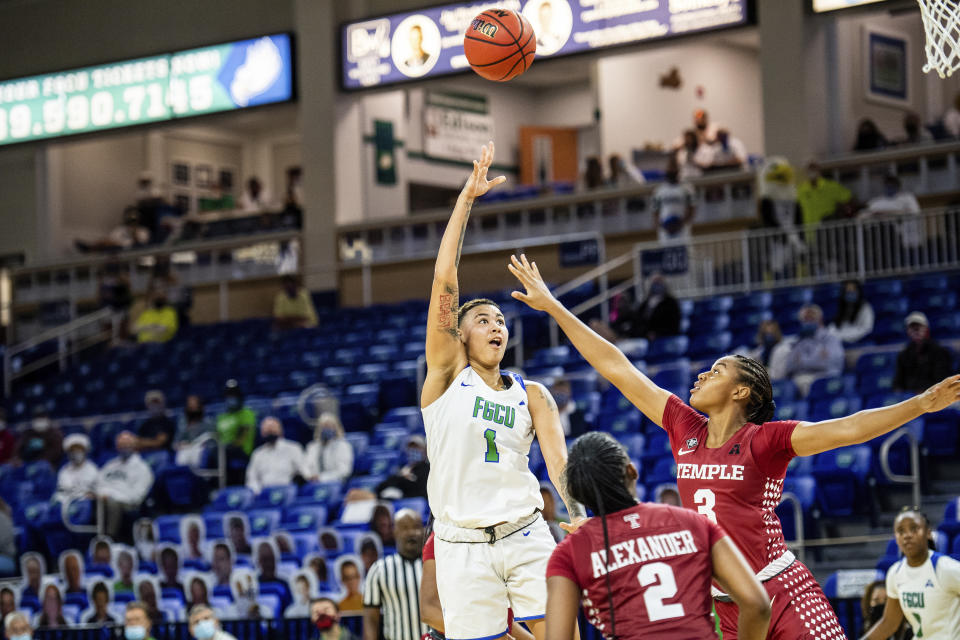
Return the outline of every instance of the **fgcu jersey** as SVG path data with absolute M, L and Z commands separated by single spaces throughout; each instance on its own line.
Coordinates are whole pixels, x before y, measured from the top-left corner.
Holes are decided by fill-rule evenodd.
M 762 425 L 747 423 L 719 448 L 707 448 L 707 418 L 688 406 L 675 396 L 671 396 L 664 410 L 663 425 L 668 434 L 677 469 L 677 483 L 683 506 L 696 511 L 722 526 L 746 558 L 755 574 L 787 551 L 780 522 L 774 511 L 780 501 L 787 465 L 795 455 L 791 443 L 792 432 L 797 425 L 796 421 L 767 422 Z
M 593 518 L 563 540 L 553 552 L 547 570 L 547 577 L 561 576 L 569 579 L 580 588 L 582 605 L 589 620 L 607 637 L 611 636 L 610 600 L 612 594 L 617 636 L 623 640 L 646 638 L 669 638 L 673 640 L 715 640 L 710 584 L 712 573 L 711 551 L 713 544 L 726 535 L 720 527 L 688 510 L 665 505 L 641 503 L 633 507 L 607 515 L 610 551 L 607 555 L 600 519 Z M 609 592 L 606 583 L 607 572 L 610 579 Z
M 528 454 L 534 435 L 525 384 L 519 375 L 509 372 L 501 372 L 513 384 L 501 392 L 490 388 L 471 367 L 466 366 L 439 399 L 422 409 L 425 427 L 430 470 L 428 481 L 428 501 L 434 516 L 440 521 L 463 528 L 480 528 L 520 519 L 543 507 L 538 481 L 529 468 Z
M 929 640 L 941 640 L 954 639 L 960 636 L 960 563 L 950 557 L 935 552 L 929 554 L 925 563 L 918 567 L 910 567 L 904 558 L 894 564 L 887 572 L 886 589 L 888 597 L 898 599 L 904 616 L 913 629 L 914 637 Z

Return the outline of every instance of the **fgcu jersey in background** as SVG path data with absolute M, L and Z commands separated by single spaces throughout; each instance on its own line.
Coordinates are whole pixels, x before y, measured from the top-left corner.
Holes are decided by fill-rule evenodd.
M 724 528 L 746 558 L 755 574 L 787 552 L 780 522 L 774 511 L 781 498 L 783 482 L 788 463 L 795 455 L 790 441 L 797 421 L 768 422 L 761 425 L 746 423 L 723 447 L 707 449 L 707 418 L 688 406 L 675 396 L 671 396 L 664 409 L 663 426 L 668 433 L 677 468 L 677 483 L 683 506 L 697 511 Z
M 611 634 L 610 605 L 605 576 L 609 570 L 617 637 L 626 640 L 637 638 L 669 638 L 673 640 L 715 640 L 710 587 L 712 574 L 711 547 L 726 535 L 720 527 L 691 511 L 670 506 L 642 503 L 606 516 L 611 554 L 606 553 L 601 520 L 594 517 L 563 540 L 554 551 L 548 564 L 547 577 L 562 576 L 572 581 L 580 588 L 583 608 L 591 623 L 607 637 Z
M 914 631 L 914 637 L 930 640 L 945 640 L 960 637 L 960 563 L 948 556 L 933 552 L 920 567 L 910 567 L 904 558 L 894 564 L 887 572 L 886 589 L 888 597 L 897 599 L 905 617 Z
M 428 481 L 428 501 L 434 516 L 440 521 L 463 528 L 481 528 L 504 522 L 515 522 L 543 508 L 538 481 L 529 469 L 528 453 L 534 436 L 525 383 L 519 375 L 505 371 L 501 374 L 512 383 L 503 392 L 490 388 L 471 367 L 466 366 L 441 396 L 422 411 L 426 434 L 428 454 L 431 466 Z

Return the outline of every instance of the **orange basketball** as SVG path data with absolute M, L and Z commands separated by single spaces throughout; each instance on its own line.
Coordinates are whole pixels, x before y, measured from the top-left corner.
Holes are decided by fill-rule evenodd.
M 468 27 L 464 37 L 464 47 L 466 58 L 475 72 L 486 79 L 500 82 L 507 81 L 523 73 L 532 64 L 536 50 L 536 39 L 532 26 L 522 14 L 513 10 L 489 9 L 476 16 Z

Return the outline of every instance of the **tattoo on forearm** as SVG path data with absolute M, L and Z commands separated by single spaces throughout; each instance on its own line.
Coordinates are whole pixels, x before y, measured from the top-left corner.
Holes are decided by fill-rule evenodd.
M 568 514 L 571 520 L 578 518 L 586 517 L 586 513 L 583 505 L 573 500 L 568 493 L 565 481 L 561 479 L 558 489 L 562 500 L 567 506 Z
M 458 301 L 459 299 L 457 287 L 447 285 L 444 293 L 439 296 L 439 305 L 438 325 L 439 329 L 449 334 L 455 338 L 459 337 L 457 329 L 457 315 L 459 307 Z

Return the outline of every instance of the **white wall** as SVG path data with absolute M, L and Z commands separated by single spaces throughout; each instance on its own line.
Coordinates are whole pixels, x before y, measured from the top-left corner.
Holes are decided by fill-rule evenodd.
M 647 144 L 669 147 L 684 129 L 692 128 L 692 112 L 698 108 L 707 109 L 712 121 L 729 129 L 733 135 L 742 140 L 750 153 L 762 153 L 763 147 L 760 65 L 758 53 L 748 48 L 724 44 L 691 41 L 605 57 L 598 61 L 597 84 L 603 154 L 617 153 L 630 158 L 632 150 L 642 148 Z M 660 88 L 659 78 L 676 66 L 684 82 L 679 90 Z M 702 100 L 694 94 L 698 85 L 704 88 Z

